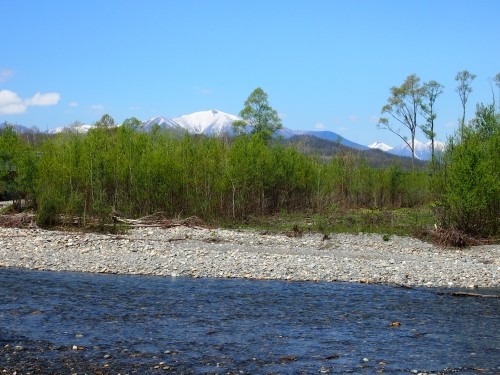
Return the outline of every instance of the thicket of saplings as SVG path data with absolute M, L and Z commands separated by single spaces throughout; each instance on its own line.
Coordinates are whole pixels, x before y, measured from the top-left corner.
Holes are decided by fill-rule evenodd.
M 0 135 L 1 181 L 0 191 L 8 191 L 15 199 L 25 201 L 35 208 L 37 224 L 44 227 L 58 225 L 65 218 L 76 218 L 83 226 L 96 225 L 102 228 L 113 223 L 112 215 L 133 218 L 159 212 L 171 217 L 197 216 L 205 221 L 243 221 L 248 218 L 294 212 L 329 216 L 342 209 L 363 208 L 386 210 L 401 208 L 436 207 L 440 226 L 457 229 L 470 234 L 491 237 L 499 235 L 500 189 L 500 125 L 493 106 L 479 106 L 475 120 L 454 138 L 442 160 L 430 163 L 427 170 L 403 170 L 396 165 L 383 169 L 370 168 L 362 159 L 348 152 L 337 155 L 325 162 L 324 158 L 308 156 L 275 140 L 269 142 L 258 134 L 242 135 L 232 139 L 189 135 L 158 128 L 146 133 L 128 123 L 119 127 L 98 126 L 85 134 L 69 132 L 32 139 L 17 134 L 7 126 Z

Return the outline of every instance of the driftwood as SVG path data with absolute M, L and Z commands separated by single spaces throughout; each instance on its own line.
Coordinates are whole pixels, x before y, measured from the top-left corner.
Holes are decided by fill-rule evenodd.
M 441 295 L 448 295 L 456 297 L 465 297 L 484 298 L 500 298 L 500 295 L 482 294 L 478 293 L 464 292 L 439 292 L 436 294 Z
M 179 226 L 185 226 L 196 229 L 205 229 L 204 222 L 199 218 L 195 216 L 192 216 L 185 219 L 169 219 L 161 212 L 150 215 L 137 219 L 130 219 L 122 218 L 118 216 L 113 216 L 113 220 L 115 223 L 119 223 L 128 225 L 133 228 L 148 227 L 158 227 L 166 229 Z
M 16 213 L 14 214 L 10 214 L 0 215 L 0 226 L 4 227 L 15 228 L 29 228 L 36 227 L 34 220 L 34 214 L 30 213 Z

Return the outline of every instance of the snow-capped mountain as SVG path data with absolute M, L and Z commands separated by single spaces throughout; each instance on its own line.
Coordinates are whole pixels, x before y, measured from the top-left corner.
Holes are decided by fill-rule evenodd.
M 427 159 L 427 155 L 430 151 L 426 144 L 415 139 L 414 144 L 415 158 L 420 159 Z M 391 153 L 400 156 L 411 157 L 412 155 L 411 151 L 407 144 L 404 142 L 389 151 Z
M 239 117 L 217 110 L 210 110 L 206 111 L 202 111 L 180 116 L 176 118 L 170 119 L 163 117 L 155 117 L 142 122 L 143 129 L 148 132 L 154 125 L 158 125 L 163 128 L 168 128 L 184 130 L 192 134 L 202 134 L 212 136 L 218 136 L 225 133 L 232 134 L 232 126 L 233 122 L 240 119 Z
M 154 117 L 148 120 L 142 121 L 142 131 L 150 131 L 156 125 L 162 128 L 169 128 L 184 131 L 193 134 L 201 134 L 209 136 L 219 136 L 222 134 L 234 135 L 232 126 L 234 122 L 241 119 L 240 117 L 213 109 L 215 110 L 200 111 L 178 117 L 173 119 L 162 117 Z M 283 138 L 287 139 L 295 136 L 308 135 L 327 140 L 337 142 L 345 146 L 359 150 L 378 149 L 398 156 L 411 157 L 411 152 L 408 146 L 404 142 L 394 148 L 382 142 L 375 142 L 367 146 L 361 145 L 344 138 L 338 134 L 330 131 L 311 131 L 295 130 L 287 128 L 282 128 L 277 134 Z M 431 142 L 424 143 L 415 139 L 415 158 L 422 160 L 430 160 L 431 156 Z M 92 128 L 92 125 L 79 125 L 65 126 L 49 130 L 50 135 L 66 131 L 70 131 L 78 133 L 85 133 Z M 445 144 L 435 140 L 435 151 L 438 153 L 445 151 Z
M 201 134 L 209 136 L 219 136 L 222 134 L 234 135 L 232 124 L 238 120 L 242 120 L 238 116 L 214 109 L 212 110 L 202 111 L 196 112 L 171 119 L 159 116 L 151 118 L 142 122 L 142 130 L 148 132 L 155 126 L 185 131 L 192 134 Z M 345 138 L 334 132 L 328 131 L 312 131 L 294 130 L 285 127 L 279 130 L 277 134 L 285 139 L 295 136 L 308 135 L 327 140 L 337 142 L 345 146 L 360 150 L 367 150 L 369 147 L 353 142 Z M 75 131 L 79 133 L 85 133 L 93 127 L 89 125 L 61 127 L 49 131 L 49 133 L 54 134 L 64 131 Z
M 237 116 L 216 110 L 209 110 L 207 111 L 203 111 L 181 116 L 171 120 L 176 123 L 181 127 L 191 133 L 197 134 L 214 135 L 216 136 L 225 133 L 232 133 L 232 124 L 236 121 L 241 119 Z
M 94 126 L 85 124 L 80 124 L 82 125 L 67 126 L 63 126 L 52 129 L 47 132 L 50 134 L 56 134 L 64 132 L 73 132 L 79 134 L 83 134 L 88 132 L 88 131 Z
M 378 141 L 368 145 L 368 148 L 377 149 L 379 149 L 385 152 L 388 152 L 394 148 L 384 143 Z
M 159 116 L 160 117 L 155 117 L 148 120 L 142 122 L 142 127 L 144 131 L 150 131 L 153 127 L 153 126 L 157 125 L 163 128 L 168 128 L 181 129 L 181 126 L 177 123 L 171 119 L 166 118 Z
M 406 157 L 412 157 L 411 151 L 407 144 L 404 142 L 397 146 L 393 148 L 392 147 L 380 142 L 376 142 L 367 146 L 373 148 L 380 149 L 386 152 L 396 155 Z M 415 149 L 415 158 L 422 160 L 430 160 L 432 155 L 431 142 L 424 143 L 415 139 L 414 147 Z M 435 141 L 435 152 L 437 153 L 444 152 L 445 148 L 445 144 L 443 142 Z

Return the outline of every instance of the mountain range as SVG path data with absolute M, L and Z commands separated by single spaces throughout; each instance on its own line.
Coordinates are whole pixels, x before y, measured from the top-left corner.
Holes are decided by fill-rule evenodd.
M 233 135 L 232 122 L 241 119 L 237 116 L 216 110 L 209 110 L 197 112 L 172 119 L 168 119 L 163 117 L 155 117 L 143 122 L 142 125 L 145 130 L 150 130 L 152 126 L 157 125 L 161 127 L 170 128 L 181 129 L 193 134 L 202 134 L 210 136 L 219 136 L 223 134 Z M 278 135 L 285 139 L 289 139 L 296 136 L 312 136 L 321 139 L 339 143 L 344 146 L 363 151 L 371 149 L 378 149 L 397 156 L 407 157 L 411 157 L 411 151 L 404 142 L 395 147 L 392 147 L 380 142 L 376 142 L 367 146 L 356 143 L 345 138 L 334 132 L 328 131 L 309 131 L 293 130 L 288 128 L 284 128 L 278 131 Z M 422 160 L 429 160 L 431 157 L 431 142 L 423 143 L 415 139 L 415 158 Z M 445 147 L 444 143 L 435 141 L 435 149 L 438 153 L 444 151 Z
M 142 121 L 141 125 L 142 131 L 149 131 L 155 126 L 185 131 L 191 134 L 201 134 L 209 136 L 219 136 L 224 134 L 235 135 L 232 126 L 233 122 L 240 119 L 238 116 L 230 114 L 214 109 L 215 110 L 201 111 L 171 119 L 163 117 L 154 117 L 148 120 Z M 310 136 L 329 141 L 338 143 L 344 146 L 360 151 L 375 149 L 398 156 L 407 157 L 411 157 L 411 151 L 404 142 L 398 146 L 392 147 L 380 142 L 376 142 L 366 146 L 356 143 L 344 138 L 335 132 L 327 131 L 308 131 L 294 130 L 287 128 L 283 128 L 278 133 L 284 140 L 299 136 Z M 421 160 L 429 160 L 431 156 L 431 149 L 430 142 L 426 143 L 415 140 L 415 157 Z M 80 124 L 76 124 L 68 127 L 59 127 L 48 131 L 52 134 L 68 131 L 73 131 L 79 133 L 85 133 L 91 129 L 93 125 Z M 435 142 L 435 150 L 444 152 L 445 144 L 441 142 Z M 16 131 L 21 132 L 30 130 L 20 125 L 15 125 Z M 6 125 L 0 123 L 0 129 Z

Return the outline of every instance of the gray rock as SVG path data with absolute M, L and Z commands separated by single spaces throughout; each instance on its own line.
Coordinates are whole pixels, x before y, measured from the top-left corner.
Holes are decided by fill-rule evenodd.
M 258 279 L 271 279 L 360 282 L 367 283 L 387 283 L 411 286 L 498 287 L 500 270 L 500 246 L 492 245 L 460 250 L 439 248 L 412 238 L 394 236 L 387 242 L 382 240 L 381 235 L 363 234 L 332 234 L 328 241 L 335 246 L 324 246 L 323 236 L 319 234 L 306 234 L 298 239 L 281 235 L 262 235 L 254 231 L 212 230 L 179 226 L 167 229 L 155 228 L 137 228 L 124 235 L 116 236 L 88 233 L 71 233 L 39 230 L 0 228 L 0 267 L 17 267 L 34 269 L 173 276 L 206 277 L 236 277 Z

